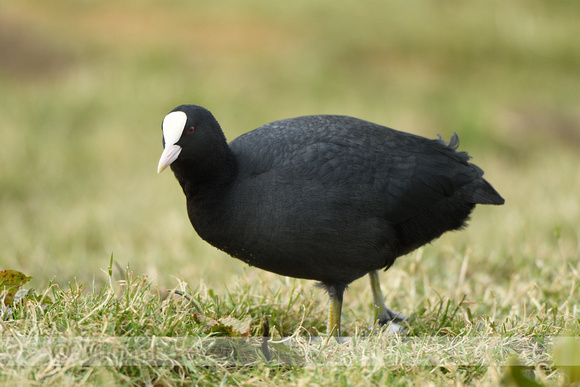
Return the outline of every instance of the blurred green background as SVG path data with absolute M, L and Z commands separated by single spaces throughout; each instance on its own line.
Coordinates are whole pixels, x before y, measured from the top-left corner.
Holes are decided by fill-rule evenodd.
M 265 281 L 285 279 L 249 268 L 202 242 L 190 226 L 181 189 L 169 171 L 157 176 L 156 167 L 162 150 L 160 123 L 166 113 L 179 104 L 194 103 L 212 110 L 229 139 L 274 120 L 308 114 L 347 114 L 427 137 L 460 135 L 460 149 L 468 151 L 506 201 L 505 207 L 478 207 L 468 230 L 445 236 L 422 255 L 431 272 L 459 270 L 464 249 L 471 249 L 473 271 L 499 282 L 524 267 L 531 278 L 553 259 L 565 259 L 578 269 L 580 132 L 580 2 L 570 1 L 489 1 L 483 2 L 439 1 L 401 2 L 389 1 L 299 2 L 247 1 L 41 1 L 21 0 L 0 2 L 0 269 L 14 268 L 34 277 L 33 286 L 43 289 L 54 276 L 56 283 L 104 281 L 111 252 L 122 266 L 128 265 L 137 273 L 148 273 L 158 285 L 173 286 L 177 276 L 195 285 L 203 280 L 220 289 L 242 274 Z M 411 260 L 401 259 L 396 265 L 405 273 Z

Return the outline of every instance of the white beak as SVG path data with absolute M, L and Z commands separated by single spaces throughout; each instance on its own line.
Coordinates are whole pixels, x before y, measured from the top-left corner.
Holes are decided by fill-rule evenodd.
M 163 152 L 159 161 L 157 172 L 160 173 L 164 170 L 175 161 L 178 157 L 182 149 L 179 145 L 174 144 L 166 146 Z

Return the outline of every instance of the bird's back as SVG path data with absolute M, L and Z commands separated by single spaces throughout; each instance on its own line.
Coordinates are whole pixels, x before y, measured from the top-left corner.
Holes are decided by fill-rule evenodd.
M 477 204 L 499 204 L 504 201 L 491 186 L 482 179 L 483 170 L 468 162 L 469 156 L 464 152 L 457 152 L 458 139 L 455 135 L 449 145 L 440 139 L 432 140 L 392 129 L 352 117 L 319 115 L 300 117 L 273 122 L 241 136 L 229 144 L 240 162 L 242 179 L 247 176 L 267 182 L 302 186 L 323 186 L 328 188 L 345 189 L 352 195 L 362 190 L 367 194 L 375 194 L 381 196 L 377 200 L 384 208 L 382 215 L 395 223 L 412 216 L 442 198 L 451 196 L 462 187 L 469 186 L 473 188 L 464 199 Z M 263 185 L 251 181 L 249 185 L 259 190 Z

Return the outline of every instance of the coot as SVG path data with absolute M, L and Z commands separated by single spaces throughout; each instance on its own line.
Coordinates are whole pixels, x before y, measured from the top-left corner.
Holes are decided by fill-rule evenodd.
M 379 321 L 383 324 L 402 321 L 405 317 L 387 308 L 382 299 L 377 270 L 389 268 L 396 259 L 431 241 L 447 231 L 462 228 L 475 204 L 503 204 L 504 200 L 482 176 L 484 171 L 469 162 L 466 152 L 457 152 L 458 138 L 455 133 L 449 143 L 416 136 L 352 117 L 335 115 L 317 115 L 292 118 L 269 123 L 239 137 L 228 144 L 219 124 L 209 111 L 199 105 L 181 105 L 165 116 L 162 125 L 164 150 L 158 165 L 158 174 L 170 165 L 186 196 L 188 214 L 193 227 L 201 237 L 212 245 L 253 266 L 282 275 L 319 281 L 329 294 L 328 333 L 340 335 L 340 318 L 343 293 L 349 283 L 369 273 L 375 304 L 379 309 Z

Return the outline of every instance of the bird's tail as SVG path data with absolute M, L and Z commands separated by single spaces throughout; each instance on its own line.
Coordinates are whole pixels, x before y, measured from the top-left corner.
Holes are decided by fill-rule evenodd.
M 505 201 L 501 195 L 492 187 L 490 183 L 486 181 L 482 176 L 474 182 L 474 183 L 470 185 L 470 198 L 474 204 L 481 204 L 502 205 Z

